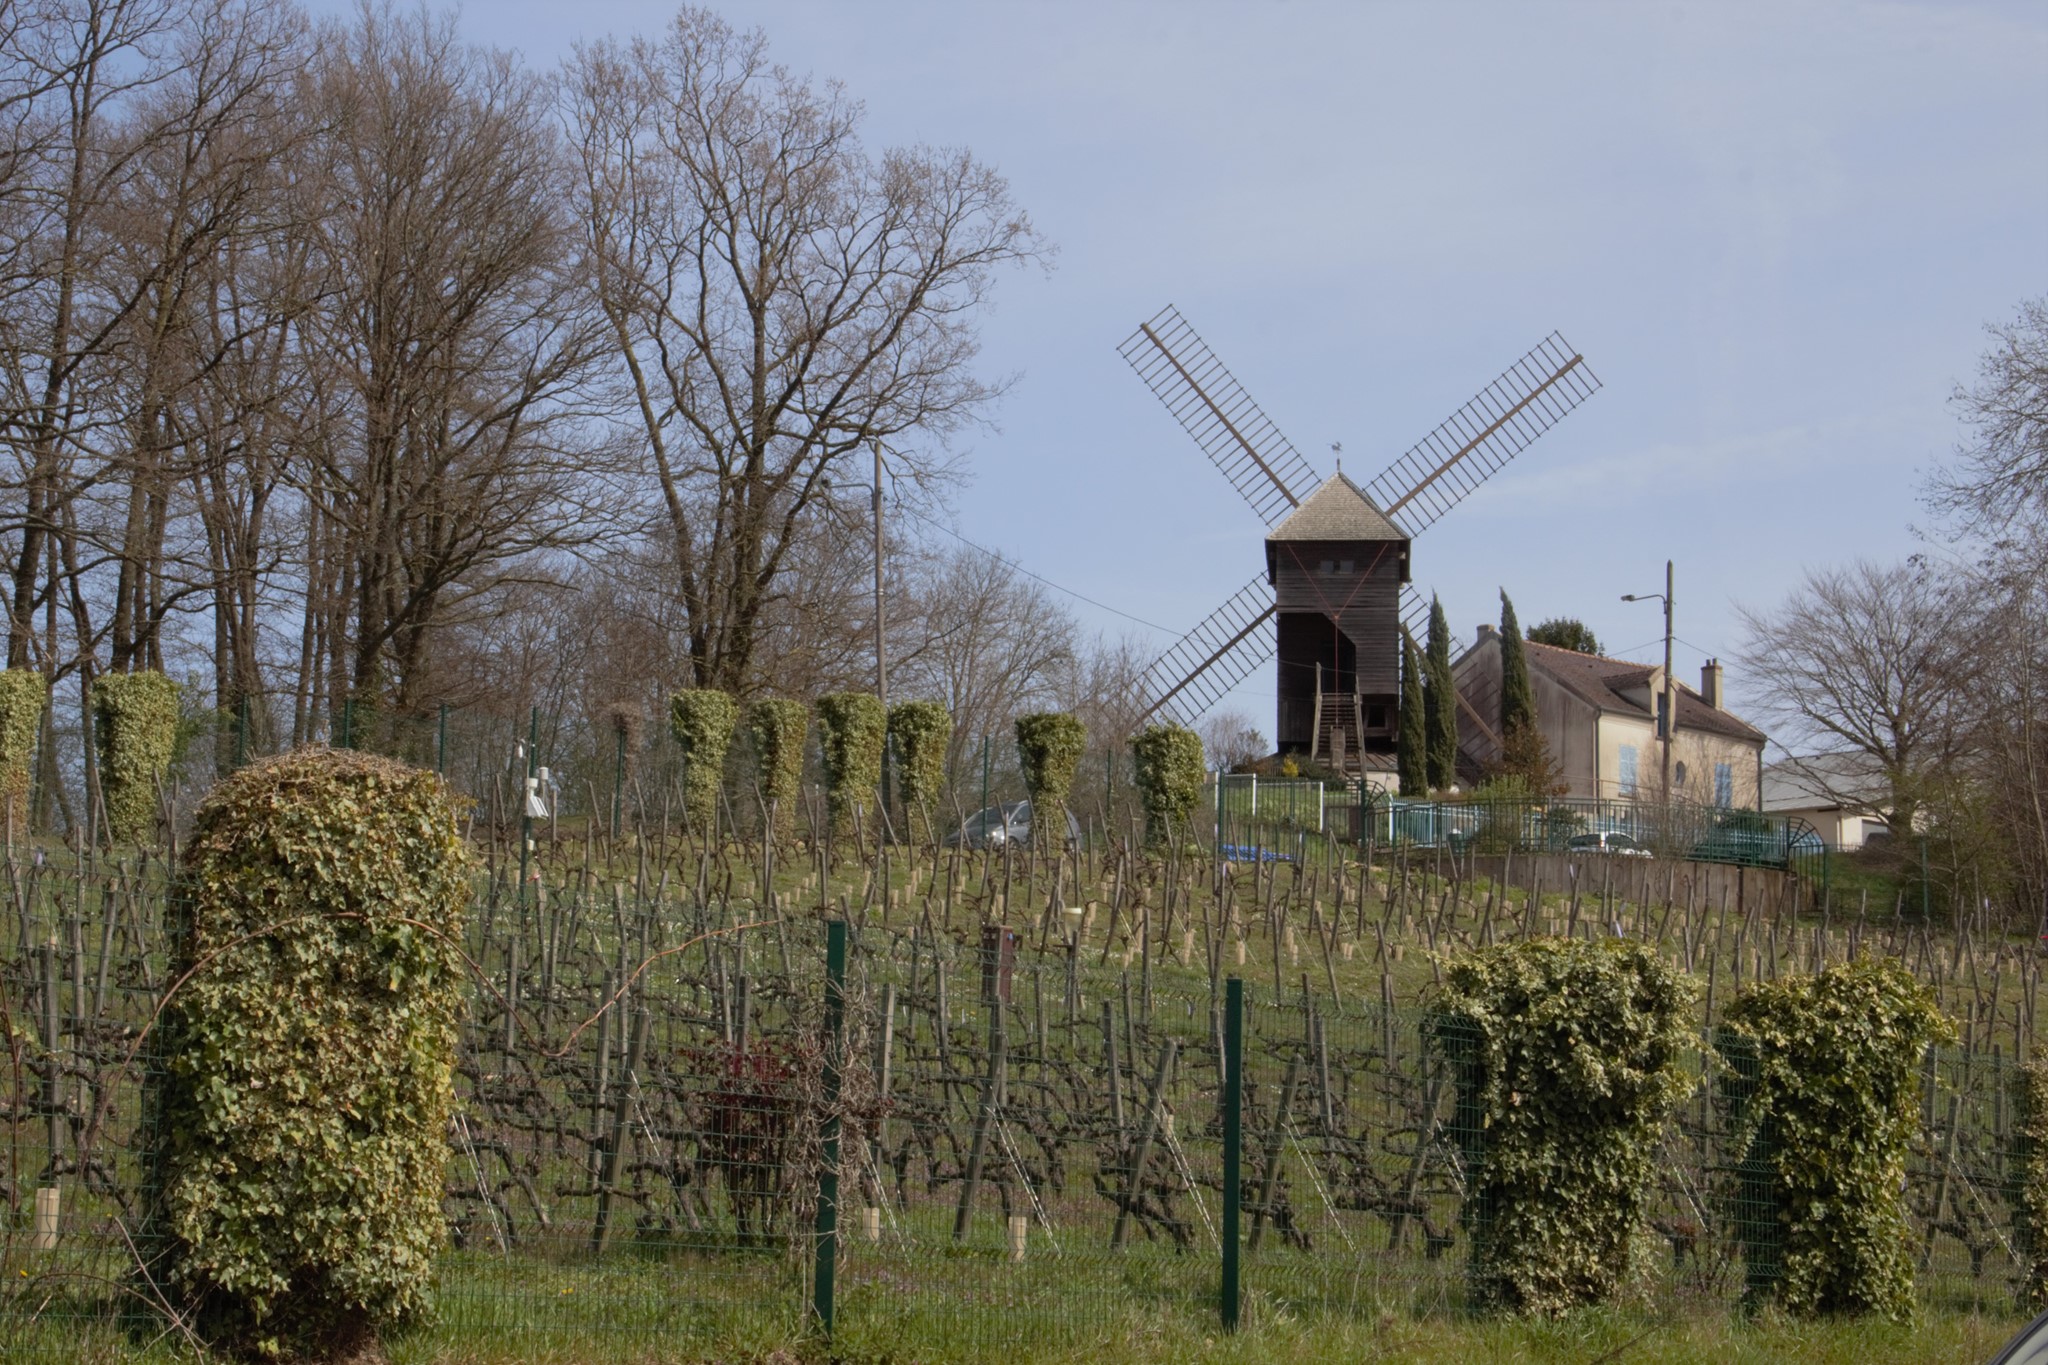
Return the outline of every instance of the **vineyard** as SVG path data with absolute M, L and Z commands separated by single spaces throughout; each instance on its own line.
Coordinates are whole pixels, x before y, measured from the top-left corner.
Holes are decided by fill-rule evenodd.
M 1221 858 L 1199 839 L 1151 849 L 1093 826 L 1068 849 L 881 840 L 860 820 L 835 833 L 818 804 L 788 837 L 694 837 L 666 820 L 611 833 L 600 819 L 533 833 L 482 808 L 472 833 L 482 860 L 464 948 L 472 975 L 444 1197 L 450 1229 L 437 1316 L 455 1339 L 542 1346 L 576 1339 L 700 1349 L 794 1338 L 824 1309 L 846 1340 L 920 1320 L 960 1343 L 1073 1345 L 1136 1317 L 1214 1326 L 1224 1257 L 1227 986 L 1243 981 L 1240 1157 L 1242 1323 L 1455 1315 L 1466 1303 L 1467 1179 L 1458 1095 L 1422 1024 L 1450 953 L 1526 937 L 1634 939 L 1699 982 L 1693 1088 L 1666 1129 L 1628 1296 L 1651 1306 L 1733 1307 L 1744 1286 L 1734 1150 L 1709 1028 L 1741 986 L 1863 956 L 1895 955 L 1937 992 L 1961 1039 L 1925 1055 L 1908 1193 L 1918 1296 L 1933 1307 L 2010 1314 L 2022 1261 L 2009 1073 L 2033 1048 L 2039 965 L 2024 943 L 1820 900 L 1795 876 L 1755 874 L 1739 898 L 1704 865 L 1659 859 L 1618 893 L 1613 859 L 1577 863 L 1564 890 L 1520 889 L 1451 854 L 1298 840 L 1287 857 Z M 153 1289 L 134 1269 L 146 1033 L 168 986 L 165 935 L 173 846 L 96 854 L 23 844 L 0 862 L 7 895 L 0 988 L 11 1058 L 0 1087 L 1 1339 L 52 1352 L 82 1329 L 113 1331 Z

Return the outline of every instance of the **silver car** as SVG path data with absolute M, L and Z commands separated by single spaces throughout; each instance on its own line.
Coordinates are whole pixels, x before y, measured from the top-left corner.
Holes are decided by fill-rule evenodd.
M 1028 844 L 1032 836 L 1032 804 L 1027 800 L 988 807 L 971 815 L 943 841 L 945 846 L 974 849 L 1001 848 L 1010 843 Z M 1069 810 L 1066 814 L 1068 846 L 1079 844 L 1082 828 Z
M 1567 852 L 1573 854 L 1607 854 L 1636 857 L 1652 857 L 1650 850 L 1642 846 L 1633 836 L 1619 832 L 1599 832 L 1576 835 L 1568 841 Z

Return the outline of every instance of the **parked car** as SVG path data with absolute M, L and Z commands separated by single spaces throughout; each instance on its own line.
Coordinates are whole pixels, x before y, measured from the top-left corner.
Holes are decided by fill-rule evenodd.
M 1652 852 L 1630 835 L 1620 832 L 1580 833 L 1567 841 L 1567 852 L 1573 854 L 1589 854 L 1594 853 L 1638 857 L 1650 857 Z
M 1992 1360 L 1989 1365 L 2048 1365 L 2048 1312 L 2044 1312 L 2019 1331 Z
M 946 836 L 943 842 L 946 847 L 964 847 L 969 849 L 1000 848 L 1010 843 L 1028 844 L 1032 836 L 1032 804 L 1027 800 L 988 807 L 969 816 L 960 827 Z M 1078 821 L 1070 810 L 1066 813 L 1067 841 L 1070 847 L 1079 843 L 1082 831 Z

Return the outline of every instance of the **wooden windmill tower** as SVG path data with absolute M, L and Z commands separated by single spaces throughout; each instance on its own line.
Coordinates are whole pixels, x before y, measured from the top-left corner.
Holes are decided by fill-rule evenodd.
M 1554 332 L 1420 442 L 1361 488 L 1340 472 L 1322 480 L 1174 308 L 1168 307 L 1132 334 L 1119 351 L 1268 526 L 1265 570 L 1168 650 L 1147 673 L 1153 701 L 1145 715 L 1164 712 L 1190 724 L 1267 659 L 1278 661 L 1276 735 L 1279 752 L 1307 754 L 1350 770 L 1396 747 L 1402 639 L 1420 636 L 1429 606 L 1410 584 L 1410 542 L 1599 388 L 1598 380 L 1578 355 Z

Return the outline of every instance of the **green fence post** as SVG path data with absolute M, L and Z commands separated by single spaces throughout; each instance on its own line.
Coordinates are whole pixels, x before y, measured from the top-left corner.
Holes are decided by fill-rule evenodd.
M 1244 1009 L 1242 979 L 1234 976 L 1227 979 L 1224 1026 L 1224 1070 L 1222 1104 L 1222 1153 L 1223 1171 L 1221 1321 L 1225 1331 L 1235 1331 L 1240 1321 L 1240 1271 L 1239 1252 L 1242 1180 L 1241 1159 L 1241 1125 Z
M 339 747 L 346 749 L 353 749 L 353 719 L 354 705 L 353 696 L 344 698 L 342 713 L 342 733 Z
M 838 1205 L 840 1122 L 838 1110 L 843 1029 L 843 1000 L 847 946 L 847 923 L 837 919 L 828 925 L 825 1041 L 823 1068 L 824 1112 L 821 1128 L 823 1155 L 815 1220 L 815 1266 L 813 1308 L 826 1335 L 833 1330 Z
M 986 811 L 989 806 L 991 775 L 991 759 L 990 738 L 985 735 L 982 750 L 982 797 L 981 810 Z M 986 826 L 984 820 L 984 844 L 986 841 Z
M 437 772 L 445 777 L 446 765 L 448 704 L 444 702 L 440 704 L 437 710 Z

